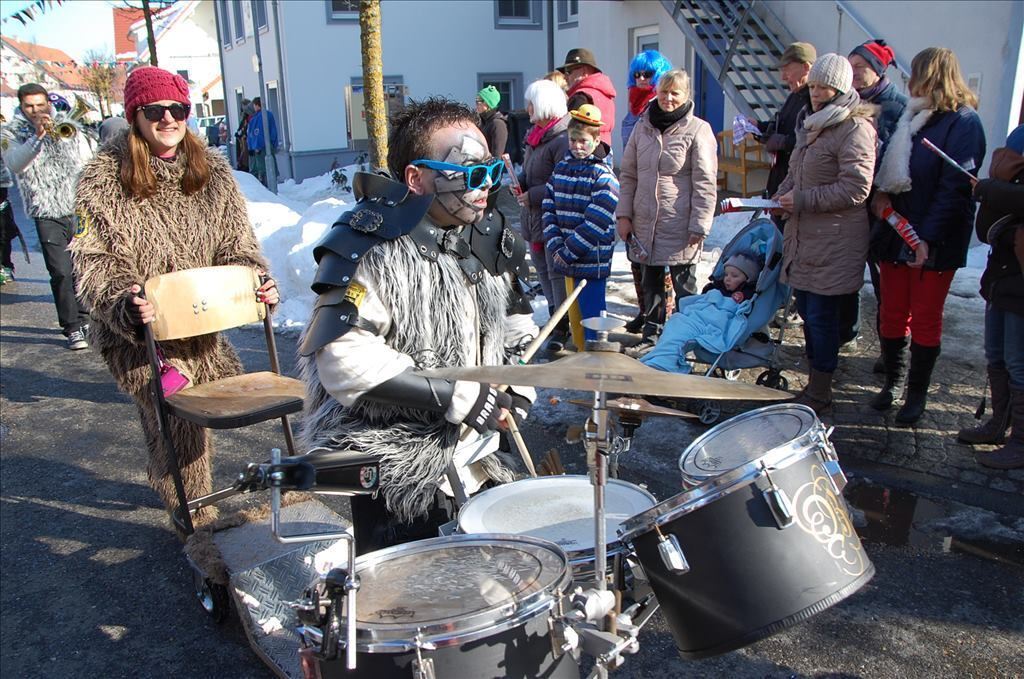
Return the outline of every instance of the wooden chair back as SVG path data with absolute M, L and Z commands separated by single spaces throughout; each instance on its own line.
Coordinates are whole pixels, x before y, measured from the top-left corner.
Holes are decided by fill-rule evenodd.
M 247 266 L 230 265 L 181 270 L 151 278 L 145 282 L 145 297 L 155 306 L 156 318 L 149 326 L 155 340 L 159 341 L 185 338 L 212 333 L 264 320 L 267 314 L 266 306 L 257 300 L 255 292 L 261 283 L 255 270 Z

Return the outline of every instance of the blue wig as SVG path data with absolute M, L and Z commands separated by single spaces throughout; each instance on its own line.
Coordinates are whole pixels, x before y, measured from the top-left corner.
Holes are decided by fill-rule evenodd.
M 672 69 L 672 65 L 668 59 L 655 50 L 647 50 L 636 55 L 630 64 L 628 75 L 628 86 L 633 88 L 636 84 L 634 77 L 634 73 L 638 71 L 652 71 L 654 75 L 651 82 L 652 86 L 656 87 L 661 75 Z

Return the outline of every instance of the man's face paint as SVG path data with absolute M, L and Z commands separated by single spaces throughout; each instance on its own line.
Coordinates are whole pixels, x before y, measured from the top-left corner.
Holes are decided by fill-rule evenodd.
M 574 131 L 570 134 L 569 143 L 570 151 L 575 158 L 582 159 L 587 157 L 592 154 L 597 147 L 599 141 L 599 137 L 593 137 L 586 132 L 578 131 Z
M 436 175 L 434 182 L 437 202 L 460 223 L 471 224 L 478 222 L 483 218 L 487 203 L 488 189 L 491 185 L 489 179 L 483 188 L 467 192 L 466 173 L 435 171 Z M 449 163 L 460 165 L 479 164 L 490 158 L 485 146 L 472 136 L 463 136 L 461 146 L 453 146 L 442 160 Z

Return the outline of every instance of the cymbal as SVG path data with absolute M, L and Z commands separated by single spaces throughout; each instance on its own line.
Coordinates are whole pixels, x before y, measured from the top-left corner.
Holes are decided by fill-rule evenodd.
M 426 370 L 416 373 L 423 376 L 488 383 L 600 392 L 702 399 L 743 400 L 780 400 L 791 397 L 788 393 L 763 387 L 707 377 L 666 372 L 647 367 L 635 359 L 616 352 L 592 351 L 579 353 L 551 362 L 538 365 L 461 367 Z
M 647 416 L 661 416 L 697 419 L 698 415 L 693 413 L 655 405 L 642 398 L 623 397 L 609 400 L 606 403 L 608 410 L 621 414 Z M 589 409 L 593 406 L 592 401 L 576 399 L 569 399 L 570 403 Z

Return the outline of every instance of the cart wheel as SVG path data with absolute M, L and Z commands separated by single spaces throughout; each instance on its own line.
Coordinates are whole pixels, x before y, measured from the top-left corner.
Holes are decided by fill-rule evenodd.
M 193 569 L 193 577 L 194 591 L 201 606 L 212 619 L 217 623 L 223 622 L 228 616 L 230 606 L 228 590 L 225 586 L 211 582 L 197 569 Z
M 718 421 L 721 416 L 721 407 L 719 404 L 705 400 L 700 406 L 698 414 L 699 421 L 703 424 L 710 425 Z
M 789 386 L 788 381 L 778 370 L 767 370 L 759 375 L 756 381 L 757 385 L 780 390 L 787 391 Z

